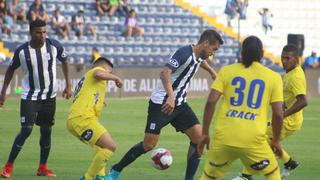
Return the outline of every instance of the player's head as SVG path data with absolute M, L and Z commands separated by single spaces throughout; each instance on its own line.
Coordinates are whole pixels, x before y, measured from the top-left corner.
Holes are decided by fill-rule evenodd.
M 95 47 L 93 47 L 92 49 L 92 53 L 93 52 L 97 53 L 98 51 L 99 50 Z
M 223 41 L 220 35 L 215 30 L 209 29 L 207 30 L 205 30 L 201 35 L 197 45 L 199 47 L 200 53 L 199 51 L 199 56 L 200 58 L 205 60 L 206 59 L 210 56 L 214 54 L 223 43 Z
M 136 15 L 136 13 L 134 9 L 131 9 L 129 12 L 130 17 L 133 17 L 133 19 Z
M 298 49 L 295 45 L 291 44 L 287 44 L 289 45 L 284 46 L 282 50 L 281 59 L 283 67 L 287 72 L 293 69 L 297 66 L 298 62 Z
M 41 3 L 41 0 L 35 0 L 35 3 L 38 7 Z
M 32 41 L 36 43 L 37 44 L 43 44 L 45 40 L 46 36 L 46 22 L 42 20 L 38 19 L 37 19 L 34 21 L 30 22 L 29 27 L 29 29 Z
M 113 63 L 108 59 L 104 57 L 100 57 L 98 58 L 93 62 L 93 66 L 95 67 L 97 66 L 101 66 L 105 68 L 110 70 L 111 72 L 113 68 Z
M 241 63 L 246 67 L 250 67 L 254 61 L 260 62 L 263 56 L 263 45 L 261 41 L 258 37 L 254 36 L 249 36 L 243 41 L 242 46 L 241 54 L 242 56 Z
M 59 16 L 60 14 L 60 10 L 58 9 L 57 8 L 54 12 L 55 16 Z

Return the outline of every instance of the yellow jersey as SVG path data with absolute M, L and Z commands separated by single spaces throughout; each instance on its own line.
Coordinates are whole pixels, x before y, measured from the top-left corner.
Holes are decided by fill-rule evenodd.
M 284 75 L 284 97 L 285 109 L 287 109 L 291 108 L 296 101 L 296 96 L 301 95 L 306 95 L 306 82 L 305 75 L 301 67 L 299 66 L 298 66 Z M 289 130 L 296 130 L 300 129 L 303 121 L 303 110 L 301 110 L 289 116 L 284 119 L 284 127 Z
M 101 67 L 95 67 L 93 68 L 87 72 L 85 74 L 78 83 L 78 84 L 75 89 L 74 94 L 74 98 L 73 103 L 70 108 L 69 113 L 68 119 L 71 119 L 77 117 L 91 118 L 92 117 L 99 117 L 101 112 L 104 105 L 105 95 L 107 83 L 107 81 L 94 78 L 93 74 L 95 70 L 104 70 L 105 72 L 105 69 Z
M 212 88 L 222 93 L 222 98 L 220 102 L 220 108 L 215 115 L 214 130 L 214 142 L 237 147 L 256 147 L 267 140 L 266 135 L 268 106 L 273 102 L 283 102 L 283 89 L 281 76 L 257 62 L 253 62 L 251 66 L 247 68 L 243 65 L 239 63 L 226 66 L 221 69 L 216 79 L 212 84 Z

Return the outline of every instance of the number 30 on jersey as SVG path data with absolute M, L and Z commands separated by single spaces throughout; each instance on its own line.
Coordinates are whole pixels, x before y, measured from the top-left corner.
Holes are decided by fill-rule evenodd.
M 254 109 L 258 109 L 261 105 L 263 95 L 265 88 L 265 82 L 259 79 L 255 79 L 248 83 L 248 85 L 244 78 L 237 76 L 232 80 L 231 85 L 236 87 L 235 90 L 235 96 L 231 97 L 230 100 L 230 104 L 233 106 L 240 106 L 245 102 L 248 107 Z M 245 91 L 247 85 L 249 86 L 247 97 L 244 97 L 247 95 L 244 93 L 244 89 Z

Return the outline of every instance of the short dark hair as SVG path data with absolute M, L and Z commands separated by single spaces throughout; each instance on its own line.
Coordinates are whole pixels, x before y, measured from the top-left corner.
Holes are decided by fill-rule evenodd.
M 208 29 L 206 30 L 202 33 L 198 42 L 198 44 L 199 44 L 207 40 L 209 41 L 209 44 L 213 44 L 217 42 L 218 41 L 222 46 L 223 42 L 221 35 L 214 30 L 212 29 Z
M 282 50 L 284 52 L 293 52 L 295 56 L 298 56 L 299 54 L 297 46 L 293 44 L 288 44 L 284 46 Z
M 130 14 L 136 12 L 134 9 L 131 9 L 129 12 Z
M 108 59 L 104 57 L 100 57 L 96 59 L 93 63 L 94 64 L 105 62 L 106 63 L 112 68 L 113 68 L 113 63 Z
M 242 44 L 242 48 L 241 52 L 242 58 L 241 62 L 246 68 L 250 66 L 255 61 L 260 62 L 263 56 L 263 46 L 262 42 L 258 37 L 254 36 L 249 36 L 244 40 Z
M 35 28 L 39 27 L 43 27 L 46 26 L 46 22 L 42 20 L 38 19 L 35 20 L 30 22 L 29 27 L 30 32 Z

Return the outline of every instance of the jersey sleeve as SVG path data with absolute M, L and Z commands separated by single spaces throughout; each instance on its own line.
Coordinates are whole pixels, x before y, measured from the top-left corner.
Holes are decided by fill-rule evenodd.
M 167 62 L 165 66 L 169 68 L 174 72 L 185 62 L 187 57 L 185 57 L 185 55 L 182 51 L 181 49 L 178 49 L 170 58 L 168 62 Z
M 53 45 L 57 48 L 57 59 L 62 62 L 67 60 L 67 55 L 64 48 L 59 41 L 53 40 L 52 41 Z
M 21 51 L 20 50 L 16 50 L 18 51 L 15 51 L 14 55 L 10 64 L 8 68 L 11 70 L 13 70 L 17 69 L 20 65 L 20 59 L 19 55 Z
M 212 84 L 211 88 L 216 90 L 221 93 L 223 93 L 224 89 L 224 68 L 221 68 L 220 72 L 218 73 L 217 77 L 213 83 Z
M 299 77 L 291 81 L 291 89 L 295 97 L 302 94 L 305 95 L 306 95 L 306 86 L 305 79 L 303 77 Z
M 273 84 L 271 91 L 272 91 L 271 94 L 271 102 L 279 102 L 283 101 L 283 83 L 280 75 L 277 74 L 274 79 Z

